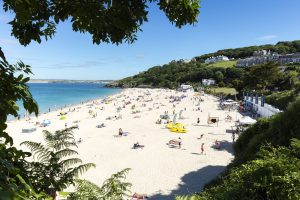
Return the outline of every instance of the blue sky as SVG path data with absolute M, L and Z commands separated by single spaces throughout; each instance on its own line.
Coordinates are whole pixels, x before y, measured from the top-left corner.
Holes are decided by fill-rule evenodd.
M 193 26 L 188 26 L 178 29 L 171 24 L 154 3 L 149 6 L 149 22 L 142 25 L 143 32 L 138 33 L 138 40 L 133 44 L 123 44 L 118 46 L 108 44 L 92 45 L 91 36 L 73 32 L 70 23 L 63 23 L 58 26 L 56 35 L 53 39 L 41 44 L 33 43 L 26 47 L 19 45 L 17 40 L 10 36 L 10 26 L 6 24 L 12 16 L 0 11 L 0 45 L 11 63 L 20 60 L 32 66 L 34 74 L 31 78 L 42 79 L 58 78 L 63 79 L 87 79 L 91 80 L 110 79 L 117 79 L 136 74 L 153 66 L 167 63 L 172 60 L 187 59 L 203 54 L 226 48 L 231 48 L 263 44 L 273 44 L 279 41 L 300 40 L 300 0 L 294 0 L 202 0 L 198 23 Z

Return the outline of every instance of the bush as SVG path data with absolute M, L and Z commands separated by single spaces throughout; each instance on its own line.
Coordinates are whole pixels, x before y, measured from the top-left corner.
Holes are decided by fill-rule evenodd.
M 289 104 L 290 102 L 294 101 L 297 95 L 295 91 L 291 90 L 289 91 L 277 92 L 270 95 L 266 97 L 266 102 L 280 109 L 281 110 L 285 110 Z
M 292 138 L 296 138 L 300 139 L 300 100 L 297 100 L 288 107 L 286 111 L 278 114 L 269 119 L 261 119 L 255 124 L 244 132 L 241 135 L 237 141 L 234 145 L 235 155 L 236 156 L 233 163 L 234 166 L 254 158 L 260 147 L 266 143 L 270 143 L 276 146 L 288 146 L 289 142 Z

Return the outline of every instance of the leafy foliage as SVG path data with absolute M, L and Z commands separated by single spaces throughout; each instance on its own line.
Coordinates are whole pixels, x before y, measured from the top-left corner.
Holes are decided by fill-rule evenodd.
M 95 200 L 99 199 L 104 200 L 122 200 L 129 196 L 131 184 L 123 181 L 126 179 L 126 175 L 130 169 L 127 168 L 123 170 L 114 174 L 108 179 L 104 182 L 101 188 L 87 180 L 76 180 L 76 191 L 70 194 L 69 195 L 68 199 L 73 200 L 78 200 L 76 199 L 84 200 L 86 199 L 91 200 Z
M 9 64 L 0 47 L 0 123 L 0 196 L 10 198 L 29 198 L 36 195 L 30 187 L 25 167 L 24 158 L 30 156 L 30 154 L 16 149 L 13 145 L 13 140 L 5 130 L 7 128 L 6 121 L 8 115 L 12 115 L 17 116 L 17 112 L 19 108 L 16 103 L 18 101 L 22 101 L 25 109 L 32 113 L 38 114 L 38 107 L 36 103 L 33 99 L 28 87 L 26 84 L 30 78 L 21 74 L 29 75 L 31 74 L 30 67 L 19 61 L 16 65 Z
M 251 67 L 249 70 L 248 76 L 246 76 L 245 81 L 245 85 L 249 88 L 253 88 L 257 90 L 264 90 L 269 87 L 274 87 L 274 82 L 275 84 L 278 79 L 279 81 L 280 74 L 279 67 L 278 69 L 278 64 L 274 63 L 271 62 L 266 64 L 258 65 Z
M 67 198 L 69 200 L 98 200 L 100 197 L 101 189 L 95 184 L 87 180 L 82 180 L 79 179 L 75 180 L 75 192 L 70 193 Z
M 297 90 L 288 90 L 286 91 L 279 92 L 275 92 L 272 94 L 267 96 L 266 98 L 266 102 L 272 105 L 273 105 L 281 110 L 285 110 L 291 102 L 294 102 L 299 96 Z
M 53 193 L 53 191 L 60 191 L 64 189 L 69 185 L 74 183 L 75 177 L 76 177 L 86 171 L 90 168 L 96 166 L 93 163 L 81 164 L 82 163 L 81 159 L 72 157 L 79 153 L 71 148 L 77 147 L 73 134 L 72 135 L 73 128 L 68 128 L 63 130 L 57 131 L 55 133 L 51 133 L 47 131 L 44 131 L 44 138 L 46 142 L 45 145 L 40 143 L 27 141 L 20 144 L 24 145 L 29 148 L 33 155 L 34 162 L 28 162 L 26 167 L 28 171 L 30 171 L 29 177 L 34 187 L 38 192 Z
M 157 3 L 160 9 L 164 11 L 170 22 L 175 24 L 179 28 L 184 25 L 196 23 L 199 12 L 199 0 L 175 0 L 171 1 L 165 0 L 137 0 L 133 1 L 115 0 L 82 1 L 48 0 L 4 0 L 3 9 L 7 12 L 11 12 L 15 14 L 15 18 L 10 23 L 12 27 L 12 35 L 17 38 L 22 45 L 27 45 L 33 40 L 40 43 L 44 37 L 46 39 L 51 38 L 55 35 L 56 25 L 67 20 L 72 23 L 73 31 L 78 32 L 91 34 L 93 39 L 93 43 L 98 44 L 102 42 L 119 44 L 125 41 L 131 43 L 137 39 L 136 33 L 141 30 L 141 25 L 148 20 L 147 15 L 148 4 L 153 2 Z

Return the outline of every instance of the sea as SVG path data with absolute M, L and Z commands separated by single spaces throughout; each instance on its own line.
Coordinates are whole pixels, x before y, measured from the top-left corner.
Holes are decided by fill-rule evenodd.
M 104 84 L 88 83 L 28 83 L 30 90 L 31 94 L 38 104 L 39 108 L 39 114 L 44 113 L 50 111 L 57 110 L 66 106 L 74 105 L 91 100 L 93 100 L 106 97 L 107 96 L 115 94 L 122 90 L 118 88 L 108 88 L 104 87 Z M 22 105 L 22 102 L 17 102 L 20 108 L 19 113 L 21 117 L 24 117 L 25 111 Z M 8 120 L 14 119 L 11 115 Z

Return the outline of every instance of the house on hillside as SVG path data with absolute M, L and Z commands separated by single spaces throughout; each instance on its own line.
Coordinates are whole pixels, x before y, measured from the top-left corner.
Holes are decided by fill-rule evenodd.
M 192 86 L 190 85 L 185 84 L 181 84 L 177 90 L 183 92 L 194 92 L 194 90 Z
M 207 63 L 213 63 L 223 61 L 229 61 L 229 58 L 225 56 L 221 55 L 220 56 L 212 57 L 206 59 L 205 62 L 205 63 L 209 64 Z
M 202 79 L 202 84 L 205 86 L 215 85 L 216 83 L 217 82 L 213 79 Z
M 282 55 L 279 56 L 279 61 L 277 61 L 281 64 L 297 63 L 300 63 L 300 52 L 295 53 Z
M 275 52 L 271 52 L 270 50 L 260 50 L 258 51 L 254 51 L 253 55 L 254 56 L 243 59 L 239 59 L 237 62 L 236 66 L 239 67 L 249 67 L 254 65 L 263 64 L 267 63 L 272 61 L 277 62 L 279 58 L 279 54 Z

